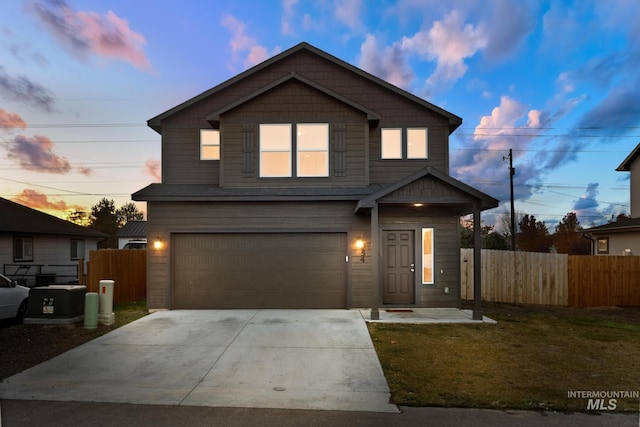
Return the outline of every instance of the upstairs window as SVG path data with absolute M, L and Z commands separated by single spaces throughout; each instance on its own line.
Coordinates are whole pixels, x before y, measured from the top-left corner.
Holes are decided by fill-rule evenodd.
M 329 129 L 328 124 L 297 124 L 297 176 L 302 177 L 327 177 L 329 174 L 329 159 L 328 155 L 329 137 Z
M 428 159 L 428 128 L 407 128 L 406 130 L 401 128 L 383 128 L 381 131 L 381 159 Z
M 407 128 L 407 159 L 426 159 L 428 156 L 428 135 L 427 128 Z
M 260 177 L 291 177 L 292 173 L 291 160 L 292 145 L 291 136 L 291 124 L 260 124 Z
M 219 130 L 208 130 L 202 129 L 200 132 L 200 160 L 220 160 L 220 135 Z
M 381 159 L 402 159 L 402 129 L 398 128 L 389 128 L 381 130 Z
M 329 177 L 329 126 L 325 123 L 312 123 L 310 124 L 295 124 L 295 136 L 292 132 L 294 125 L 290 124 L 261 124 L 259 128 L 260 162 L 260 177 L 292 177 L 295 170 L 295 177 Z

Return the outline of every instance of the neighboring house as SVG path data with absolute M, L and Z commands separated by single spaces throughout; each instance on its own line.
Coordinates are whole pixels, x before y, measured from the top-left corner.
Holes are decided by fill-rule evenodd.
M 147 202 L 147 237 L 154 243 L 147 256 L 148 278 L 147 302 L 150 309 L 207 308 L 327 308 L 382 307 L 458 307 L 460 303 L 460 268 L 459 217 L 473 212 L 478 224 L 481 210 L 497 207 L 499 201 L 449 176 L 449 136 L 462 122 L 461 118 L 305 43 L 300 44 L 149 120 L 148 125 L 162 135 L 162 183 L 152 184 L 134 194 L 132 199 Z M 475 318 L 482 313 L 476 305 Z
M 630 213 L 631 218 L 620 220 L 586 230 L 593 237 L 593 255 L 640 255 L 640 144 L 638 144 L 625 160 L 616 168 L 616 171 L 630 172 L 630 202 L 631 206 Z
M 97 249 L 98 241 L 110 237 L 106 234 L 86 228 L 0 197 L 0 257 L 1 273 L 28 286 L 54 283 L 69 283 L 78 279 L 78 263 L 80 259 L 89 260 L 89 251 Z
M 128 244 L 131 246 L 140 246 L 143 242 L 146 246 L 147 239 L 146 238 L 146 221 L 139 221 L 135 220 L 133 221 L 129 221 L 118 231 L 116 235 L 118 239 L 118 249 L 123 249 Z

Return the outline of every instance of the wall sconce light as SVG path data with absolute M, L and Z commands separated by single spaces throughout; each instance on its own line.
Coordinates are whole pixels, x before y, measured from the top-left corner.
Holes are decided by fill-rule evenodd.
M 164 242 L 159 239 L 155 239 L 153 242 L 153 248 L 156 250 L 160 250 L 164 248 Z
M 355 244 L 356 248 L 361 250 L 361 262 L 365 263 L 365 257 L 366 253 L 365 242 L 360 238 L 358 238 Z

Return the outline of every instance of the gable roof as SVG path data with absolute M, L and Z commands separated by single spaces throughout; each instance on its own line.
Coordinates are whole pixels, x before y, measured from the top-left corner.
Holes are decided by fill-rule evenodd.
M 220 116 L 226 112 L 231 110 L 260 95 L 288 81 L 295 80 L 307 85 L 349 106 L 366 114 L 369 121 L 376 121 L 380 120 L 380 115 L 376 112 L 349 99 L 327 88 L 292 71 L 286 75 L 241 98 L 210 114 L 207 118 L 216 128 L 219 124 Z
M 116 234 L 117 237 L 137 237 L 146 236 L 146 228 L 147 222 L 140 220 L 133 220 L 127 222 Z
M 11 201 L 0 197 L 0 233 L 17 233 L 40 234 L 92 237 L 99 238 L 109 238 L 107 234 L 84 227 Z
M 631 164 L 635 161 L 638 156 L 640 156 L 640 142 L 635 148 L 627 157 L 616 169 L 616 171 L 630 171 Z
M 443 184 L 461 193 L 465 196 L 480 203 L 481 210 L 491 209 L 497 207 L 499 203 L 498 200 L 462 182 L 457 180 L 433 167 L 427 166 L 410 175 L 363 198 L 359 201 L 354 211 L 358 212 L 362 210 L 373 208 L 376 202 L 383 198 L 390 195 L 403 187 L 407 187 L 421 179 L 427 177 L 431 177 Z M 429 203 L 431 197 L 427 196 L 425 200 L 419 199 L 415 199 L 416 202 L 422 202 Z M 459 204 L 459 202 L 450 201 L 454 204 Z
M 218 92 L 268 67 L 274 63 L 290 56 L 302 50 L 308 51 L 375 83 L 409 100 L 448 118 L 450 133 L 462 124 L 462 119 L 457 116 L 379 78 L 365 71 L 327 53 L 303 41 L 289 49 L 278 54 L 216 86 L 148 120 L 147 125 L 161 134 L 161 121 Z

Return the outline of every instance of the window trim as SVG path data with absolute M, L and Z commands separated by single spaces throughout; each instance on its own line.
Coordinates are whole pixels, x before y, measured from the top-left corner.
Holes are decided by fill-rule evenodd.
M 260 123 L 258 126 L 258 162 L 259 160 L 258 174 L 259 178 L 271 179 L 274 178 L 299 178 L 306 179 L 329 178 L 331 175 L 331 127 L 329 122 L 292 122 L 290 123 Z M 326 130 L 326 142 L 325 151 L 311 150 L 301 150 L 298 141 L 298 126 L 323 126 Z M 287 126 L 289 130 L 288 150 L 277 150 L 263 149 L 263 143 L 262 138 L 263 132 L 263 128 L 269 126 Z M 326 174 L 322 175 L 317 175 L 301 174 L 299 156 L 305 152 L 313 152 L 317 153 L 322 152 L 326 153 Z M 264 175 L 264 164 L 263 153 L 270 152 L 289 153 L 289 171 L 288 175 Z
M 13 236 L 13 258 L 14 262 L 30 262 L 34 261 L 33 240 L 33 236 Z M 18 241 L 21 241 L 21 253 L 19 258 L 17 255 L 17 245 Z M 29 242 L 28 249 L 29 247 L 29 254 L 25 257 L 25 241 Z
M 609 237 L 598 237 L 596 243 L 597 254 L 609 254 Z
M 423 227 L 421 230 L 421 251 L 422 267 L 421 280 L 423 285 L 435 285 L 435 228 L 431 227 Z M 427 243 L 425 237 L 428 234 L 430 234 L 430 253 L 427 254 L 425 250 L 425 244 Z M 429 264 L 431 268 L 431 274 L 428 281 L 426 276 L 427 264 Z
M 380 128 L 380 145 L 379 159 L 384 161 L 389 160 L 411 160 L 424 161 L 429 159 L 429 128 L 425 126 L 414 126 L 410 127 L 384 127 Z M 411 155 L 409 151 L 409 134 L 414 130 L 424 130 L 425 134 L 425 156 L 416 157 Z M 384 157 L 384 135 L 385 131 L 399 131 L 400 135 L 399 148 L 399 155 L 391 157 L 389 156 Z
M 406 130 L 406 158 L 410 160 L 425 160 L 429 158 L 429 133 L 427 127 L 407 127 Z M 425 153 L 424 157 L 420 156 L 420 157 L 411 156 L 409 148 L 410 146 L 410 140 L 409 136 L 411 131 L 424 131 L 425 135 L 424 147 Z
M 380 128 L 380 158 L 383 160 L 399 160 L 403 159 L 403 129 L 398 127 L 392 127 L 388 128 Z M 392 156 L 384 157 L 384 135 L 385 131 L 399 131 L 399 156 L 395 156 L 391 157 Z
M 301 178 L 327 178 L 330 174 L 330 165 L 329 158 L 330 134 L 329 123 L 317 122 L 319 123 L 296 123 L 295 125 L 296 137 L 294 142 L 296 153 L 296 177 Z M 310 150 L 308 149 L 304 150 L 300 148 L 299 139 L 299 126 L 322 127 L 326 130 L 326 137 L 324 150 Z M 323 153 L 326 155 L 325 164 L 325 174 L 321 175 L 301 174 L 301 168 L 300 155 L 305 152 L 314 153 Z
M 85 240 L 83 239 L 70 239 L 70 260 L 74 261 L 79 260 L 84 257 L 85 249 L 86 251 Z M 82 244 L 82 252 L 80 255 L 78 248 L 80 241 Z M 75 245 L 76 252 L 74 258 L 73 248 L 74 242 L 76 242 L 76 247 Z
M 220 131 L 217 129 L 200 129 L 200 161 L 219 161 L 221 156 L 221 144 Z M 214 158 L 204 158 L 204 149 L 208 147 L 217 147 L 217 156 L 214 156 Z M 217 142 L 211 143 L 205 143 L 204 138 L 204 134 L 212 134 L 217 135 Z

